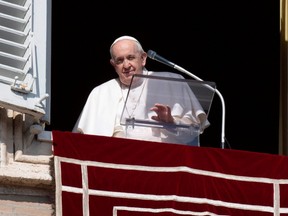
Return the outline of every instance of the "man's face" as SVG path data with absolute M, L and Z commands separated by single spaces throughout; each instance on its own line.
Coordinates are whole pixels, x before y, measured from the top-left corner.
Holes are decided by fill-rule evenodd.
M 142 53 L 142 54 L 138 51 L 137 47 L 134 41 L 128 40 L 122 40 L 114 44 L 112 48 L 113 52 L 113 57 L 110 61 L 110 62 L 114 68 L 119 77 L 120 81 L 125 85 L 130 85 L 130 83 L 134 74 L 142 74 L 143 72 L 143 67 L 145 66 L 146 62 L 147 55 L 146 53 Z

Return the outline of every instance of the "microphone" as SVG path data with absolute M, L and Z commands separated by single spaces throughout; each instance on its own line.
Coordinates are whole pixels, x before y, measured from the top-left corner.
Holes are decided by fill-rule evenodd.
M 199 81 L 203 81 L 203 80 L 190 72 L 179 66 L 164 58 L 159 55 L 154 51 L 150 50 L 148 50 L 147 53 L 148 57 L 159 62 L 171 67 Z M 213 91 L 215 90 L 215 92 L 219 97 L 221 101 L 222 107 L 222 124 L 221 141 L 221 148 L 224 149 L 225 147 L 225 104 L 224 99 L 221 93 L 216 89 L 215 89 L 208 85 L 205 85 L 205 86 Z
M 157 54 L 156 52 L 152 50 L 148 50 L 147 53 L 148 57 L 159 62 L 171 67 L 177 70 L 186 74 L 191 77 L 192 77 L 197 80 L 202 81 L 203 81 L 203 80 L 191 73 L 187 71 L 181 67 Z
M 150 50 L 148 50 L 147 55 L 148 53 L 148 57 L 159 62 L 171 67 L 174 68 L 175 64 L 164 58 L 159 55 L 154 51 Z

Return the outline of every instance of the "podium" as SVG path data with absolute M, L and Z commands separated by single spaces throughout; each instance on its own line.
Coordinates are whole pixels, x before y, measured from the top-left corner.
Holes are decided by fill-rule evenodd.
M 170 143 L 176 143 L 196 146 L 200 146 L 200 136 L 209 125 L 208 116 L 215 91 L 215 83 L 186 79 L 182 76 L 178 74 L 167 72 L 154 72 L 149 75 L 139 74 L 135 74 L 132 79 L 131 83 L 124 93 L 126 98 L 121 117 L 120 123 L 124 128 L 125 138 L 137 139 L 156 142 L 155 141 Z M 151 118 L 157 114 L 150 109 L 157 103 L 170 107 L 172 115 L 174 119 L 174 123 L 168 123 L 164 121 L 156 121 Z

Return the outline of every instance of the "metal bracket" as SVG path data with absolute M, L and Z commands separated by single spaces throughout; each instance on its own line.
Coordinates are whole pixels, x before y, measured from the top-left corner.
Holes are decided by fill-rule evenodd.
M 12 90 L 28 94 L 29 93 L 33 90 L 32 89 L 35 79 L 30 73 L 27 73 L 24 80 L 22 81 L 18 81 L 19 77 L 17 76 L 15 76 L 14 81 L 11 86 L 11 88 Z

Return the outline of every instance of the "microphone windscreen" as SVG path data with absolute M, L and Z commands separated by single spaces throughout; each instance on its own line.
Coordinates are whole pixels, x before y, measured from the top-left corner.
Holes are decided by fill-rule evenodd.
M 155 58 L 156 52 L 151 50 L 148 50 L 147 54 L 149 58 L 154 59 Z

